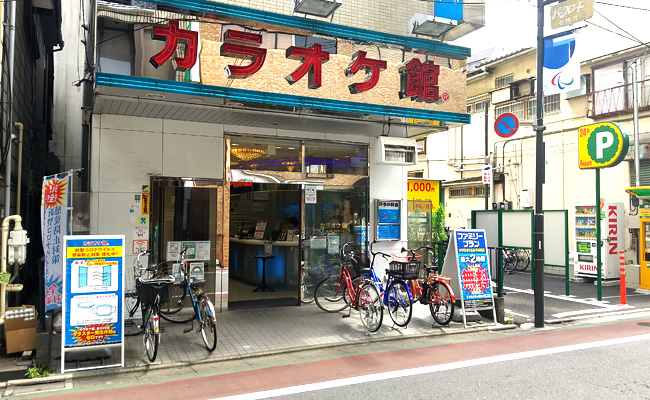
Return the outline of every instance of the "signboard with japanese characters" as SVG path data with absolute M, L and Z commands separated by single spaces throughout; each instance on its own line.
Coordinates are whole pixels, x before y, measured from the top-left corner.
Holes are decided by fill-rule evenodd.
M 461 229 L 453 231 L 445 259 L 443 269 L 445 274 L 452 277 L 452 286 L 460 296 L 464 320 L 466 311 L 485 310 L 494 309 L 494 305 L 486 237 L 484 229 Z
M 231 25 L 223 31 L 215 34 L 213 29 L 202 31 L 185 29 L 178 20 L 171 19 L 152 26 L 152 46 L 159 52 L 149 55 L 149 62 L 156 68 L 160 68 L 167 63 L 171 63 L 176 71 L 186 71 L 200 65 L 202 84 L 214 86 L 247 89 L 263 92 L 283 93 L 317 98 L 355 101 L 362 93 L 373 92 L 373 103 L 385 105 L 427 109 L 434 103 L 436 110 L 455 113 L 465 113 L 465 85 L 454 85 L 453 82 L 465 82 L 459 69 L 444 67 L 416 53 L 392 54 L 389 49 L 378 53 L 375 45 L 354 43 L 341 39 L 331 38 L 332 45 L 313 43 L 303 47 L 294 45 L 286 47 L 277 45 L 288 41 L 274 41 L 262 30 L 257 31 L 243 26 L 235 27 Z M 284 78 L 269 78 L 271 73 L 275 76 L 279 70 Z M 405 60 L 400 63 L 392 60 Z
M 401 200 L 378 200 L 376 202 L 377 239 L 379 241 L 395 241 L 400 239 L 400 224 L 401 204 Z
M 101 363 L 97 368 L 124 366 L 123 279 L 125 236 L 107 235 L 105 236 L 65 236 L 63 248 L 65 259 L 63 282 L 62 342 L 61 371 L 74 371 L 66 360 L 75 350 L 93 347 L 100 347 L 108 349 L 111 355 L 108 359 L 114 362 Z M 76 363 L 72 363 L 75 367 L 79 368 Z
M 71 205 L 70 187 L 71 177 L 71 171 L 60 176 L 44 177 L 42 187 L 41 216 L 41 231 L 44 254 L 44 291 L 45 311 L 53 310 L 61 307 L 63 282 L 62 280 L 64 255 L 62 251 L 63 236 L 69 233 L 69 223 L 68 210 Z

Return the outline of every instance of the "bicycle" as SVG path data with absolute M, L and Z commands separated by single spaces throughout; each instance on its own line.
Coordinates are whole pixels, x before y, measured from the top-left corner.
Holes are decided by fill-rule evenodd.
M 390 317 L 394 324 L 400 327 L 406 327 L 412 318 L 412 306 L 413 300 L 412 293 L 404 280 L 417 279 L 419 270 L 419 263 L 416 267 L 415 271 L 410 270 L 410 265 L 406 265 L 402 270 L 402 263 L 393 256 L 385 253 L 372 251 L 372 247 L 376 240 L 370 244 L 370 252 L 372 256 L 371 268 L 374 282 L 379 284 L 383 293 L 383 302 L 387 309 Z M 387 260 L 392 256 L 394 261 L 389 262 L 389 268 L 386 272 L 387 276 L 386 289 L 385 291 L 374 271 L 375 260 L 377 255 L 380 255 Z
M 160 336 L 159 311 L 160 303 L 166 302 L 168 294 L 166 287 L 174 281 L 173 276 L 148 278 L 140 276 L 136 278 L 136 289 L 138 298 L 138 302 L 142 305 L 143 317 L 142 334 L 143 332 L 143 345 L 148 358 L 150 362 L 154 362 L 156 358 L 160 341 Z
M 383 319 L 383 306 L 380 294 L 369 276 L 371 272 L 371 268 L 359 268 L 360 277 L 355 285 L 347 265 L 354 261 L 353 255 L 345 253 L 344 248 L 350 243 L 345 243 L 341 250 L 345 256 L 337 274 L 332 274 L 316 286 L 314 297 L 319 308 L 327 312 L 337 312 L 349 307 L 349 314 L 342 316 L 345 318 L 350 316 L 352 307 L 359 311 L 361 322 L 369 333 L 376 332 L 381 326 Z
M 306 304 L 314 302 L 314 290 L 317 285 L 328 276 L 328 270 L 335 267 L 336 265 L 340 264 L 340 260 L 337 254 L 332 255 L 328 254 L 323 256 L 318 257 L 318 264 L 306 268 L 304 261 L 301 266 L 301 294 L 302 292 L 301 302 Z
M 125 336 L 135 336 L 142 333 L 142 326 L 135 323 L 131 320 L 141 305 L 140 297 L 138 296 L 137 284 L 131 289 L 125 290 L 124 297 L 124 308 L 126 317 L 125 320 L 125 328 L 131 327 L 135 325 L 139 329 L 136 331 L 125 331 Z M 137 278 L 142 278 L 149 279 L 153 277 L 153 271 L 163 270 L 159 266 L 149 267 L 151 266 L 144 267 L 140 260 L 143 256 L 152 254 L 152 250 L 146 250 L 138 254 L 134 260 L 133 265 L 133 277 L 135 283 Z
M 510 274 L 516 269 L 518 262 L 518 258 L 517 254 L 514 249 L 502 249 L 503 257 L 503 268 L 506 273 Z
M 187 250 L 187 246 L 179 253 L 177 265 L 180 278 L 180 283 L 173 286 L 182 288 L 182 292 L 178 297 L 180 298 L 175 301 L 176 308 L 161 312 L 160 316 L 166 320 L 175 323 L 184 323 L 191 322 L 192 326 L 184 329 L 184 333 L 188 333 L 194 330 L 194 321 L 198 321 L 198 325 L 197 333 L 201 333 L 206 348 L 211 352 L 216 349 L 217 341 L 217 326 L 215 309 L 212 303 L 201 289 L 207 282 L 202 279 L 191 279 L 187 270 L 188 261 L 184 260 Z M 186 298 L 191 305 L 191 315 L 187 316 L 190 311 L 189 307 L 184 306 Z M 172 298 L 169 303 L 174 303 Z
M 455 297 L 453 290 L 449 284 L 452 278 L 437 274 L 440 268 L 436 265 L 430 266 L 424 265 L 427 275 L 423 280 L 421 284 L 418 279 L 409 280 L 411 292 L 415 293 L 421 304 L 428 304 L 433 318 L 439 325 L 447 325 L 452 321 L 455 305 Z M 427 245 L 416 249 L 408 249 L 402 248 L 402 252 L 410 253 L 414 260 L 416 252 L 425 249 L 431 252 L 435 250 Z
M 517 262 L 515 268 L 517 271 L 521 271 L 522 272 L 526 270 L 530 264 L 530 260 L 531 256 L 530 254 L 530 250 L 524 249 L 517 249 L 516 248 L 515 253 L 517 257 Z

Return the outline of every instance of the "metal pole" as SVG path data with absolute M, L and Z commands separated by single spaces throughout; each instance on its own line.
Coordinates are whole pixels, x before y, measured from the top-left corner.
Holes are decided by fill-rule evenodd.
M 635 186 L 640 188 L 640 169 L 639 130 L 638 109 L 639 105 L 638 84 L 638 67 L 639 61 L 638 59 L 634 61 L 632 69 L 632 77 L 633 99 L 633 114 L 634 136 L 635 154 L 634 158 L 635 168 Z
M 489 161 L 488 148 L 488 107 L 486 103 L 484 114 L 484 124 L 485 142 L 484 144 L 485 162 L 486 165 L 492 165 Z M 486 193 L 485 197 L 485 210 L 489 210 L 489 203 L 493 198 L 494 172 L 492 178 L 489 185 L 485 185 L 485 189 L 490 188 L 490 196 L 489 199 Z
M 9 78 L 8 88 L 9 94 L 7 109 L 7 127 L 6 134 L 8 138 L 5 160 L 5 179 L 4 210 L 4 217 L 11 215 L 11 183 L 12 169 L 13 117 L 13 92 L 14 70 L 15 37 L 16 29 L 15 25 L 16 13 L 16 2 L 12 1 L 8 3 L 9 9 L 9 32 L 7 58 L 7 66 Z
M 602 272 L 601 263 L 602 259 L 601 250 L 602 243 L 601 236 L 601 222 L 600 199 L 600 168 L 595 168 L 596 172 L 596 240 L 596 249 L 597 253 L 596 257 L 597 269 L 597 300 L 600 301 L 602 300 Z
M 536 135 L 536 185 L 535 196 L 534 241 L 533 257 L 534 257 L 533 273 L 534 283 L 534 322 L 536 328 L 544 327 L 544 277 L 543 273 L 544 259 L 544 244 L 543 231 L 544 227 L 543 204 L 543 184 L 545 180 L 545 172 L 543 132 L 545 128 L 543 124 L 543 72 L 544 50 L 544 0 L 538 0 L 537 39 L 536 103 L 536 123 L 535 127 Z

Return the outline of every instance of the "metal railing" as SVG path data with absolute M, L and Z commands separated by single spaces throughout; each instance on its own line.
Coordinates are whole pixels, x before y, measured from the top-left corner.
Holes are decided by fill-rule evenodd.
M 592 92 L 587 93 L 587 118 L 600 118 L 620 114 L 631 113 L 633 109 L 632 83 Z M 650 80 L 639 81 L 640 88 L 639 93 L 639 109 L 650 109 Z

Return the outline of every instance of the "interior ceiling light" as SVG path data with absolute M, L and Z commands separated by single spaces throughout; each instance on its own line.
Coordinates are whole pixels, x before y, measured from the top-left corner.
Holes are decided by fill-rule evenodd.
M 296 12 L 322 17 L 328 17 L 337 9 L 341 6 L 343 0 L 295 0 L 294 12 Z
M 260 157 L 266 154 L 267 150 L 262 148 L 244 147 L 235 147 L 231 149 L 231 154 L 240 159 L 244 161 L 249 161 Z

